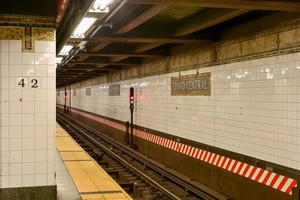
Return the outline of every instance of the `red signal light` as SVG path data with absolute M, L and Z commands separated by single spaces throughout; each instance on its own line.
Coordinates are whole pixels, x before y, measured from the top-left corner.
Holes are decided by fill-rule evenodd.
M 130 88 L 129 97 L 130 103 L 133 104 L 134 102 L 134 88 L 132 87 Z

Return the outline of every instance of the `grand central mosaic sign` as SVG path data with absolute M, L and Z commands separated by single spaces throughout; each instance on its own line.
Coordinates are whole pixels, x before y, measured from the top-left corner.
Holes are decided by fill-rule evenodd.
M 211 85 L 210 81 L 211 73 L 209 72 L 207 73 L 203 73 L 187 75 L 176 77 L 171 77 L 171 95 L 174 96 L 210 96 L 211 94 Z
M 109 96 L 120 96 L 120 84 L 118 83 L 112 83 L 114 84 L 110 84 L 109 87 Z

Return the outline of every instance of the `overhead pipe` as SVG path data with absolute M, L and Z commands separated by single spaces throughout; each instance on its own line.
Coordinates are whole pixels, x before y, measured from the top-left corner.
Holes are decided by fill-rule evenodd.
M 94 30 L 88 38 L 92 38 L 103 26 L 104 25 L 108 26 L 111 28 L 112 28 L 113 24 L 108 23 L 109 20 L 124 6 L 127 2 L 127 0 L 123 0 L 117 7 L 117 8 L 114 9 L 106 18 L 102 23 L 103 25 L 99 25 L 97 28 L 97 29 Z
M 102 23 L 105 24 L 106 22 L 106 25 L 112 28 L 112 24 L 108 23 L 109 20 L 124 6 L 127 2 L 127 0 L 123 0 L 112 12 L 108 15 Z M 67 63 L 70 59 L 74 58 L 77 53 L 81 52 L 85 52 L 87 50 L 85 49 L 79 49 L 79 48 L 75 50 L 65 59 L 64 60 L 63 64 Z M 101 28 L 104 26 L 100 25 L 90 34 L 90 35 L 85 38 L 92 38 L 100 29 Z
M 109 20 L 124 6 L 127 2 L 127 0 L 123 0 L 112 12 L 108 15 L 102 23 L 103 24 L 112 28 L 112 24 L 108 23 Z M 77 53 L 86 51 L 86 49 L 81 49 L 77 48 L 72 52 L 69 53 L 71 54 L 64 59 L 63 58 L 63 63 L 61 64 L 62 66 L 70 60 L 74 58 L 75 57 Z M 86 38 L 92 38 L 103 26 L 104 25 L 100 25 Z M 70 1 L 68 0 L 59 0 L 62 1 Z

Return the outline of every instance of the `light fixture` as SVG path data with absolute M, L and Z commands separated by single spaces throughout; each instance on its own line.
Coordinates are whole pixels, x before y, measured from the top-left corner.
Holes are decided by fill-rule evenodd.
M 63 57 L 56 57 L 56 64 L 61 64 Z
M 90 12 L 98 12 L 105 11 L 106 8 L 107 10 L 108 5 L 114 0 L 95 0 L 93 4 L 91 10 L 90 8 Z
M 84 17 L 74 31 L 71 37 L 74 38 L 84 38 L 85 36 L 85 34 L 88 30 L 94 23 L 97 19 L 97 18 L 88 17 Z
M 64 56 L 70 55 L 69 54 L 70 50 L 74 47 L 71 45 L 64 45 L 59 54 L 59 55 Z

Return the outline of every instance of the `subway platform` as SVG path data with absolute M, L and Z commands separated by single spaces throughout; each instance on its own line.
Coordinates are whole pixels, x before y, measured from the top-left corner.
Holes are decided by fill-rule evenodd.
M 70 135 L 58 124 L 56 126 L 56 145 L 57 149 L 56 158 L 57 182 L 58 200 L 75 200 L 79 199 L 86 200 L 131 200 L 131 198 L 109 175 L 98 165 L 94 159 L 90 157 Z

